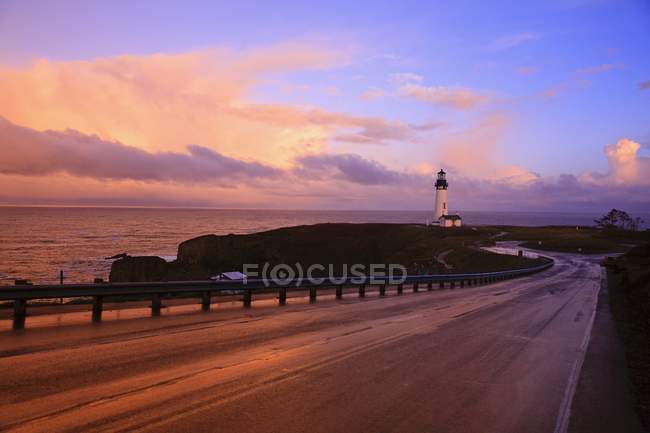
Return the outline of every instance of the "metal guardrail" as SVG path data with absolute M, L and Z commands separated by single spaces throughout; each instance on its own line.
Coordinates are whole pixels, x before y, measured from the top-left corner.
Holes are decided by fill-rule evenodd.
M 403 294 L 403 285 L 411 285 L 414 292 L 418 292 L 420 284 L 426 284 L 428 290 L 433 290 L 433 284 L 437 283 L 442 290 L 448 282 L 449 288 L 486 284 L 497 281 L 540 272 L 553 266 L 554 261 L 549 258 L 549 262 L 535 267 L 497 272 L 423 275 L 407 276 L 399 283 L 395 284 L 395 277 L 390 278 L 384 276 L 324 277 L 320 279 L 296 279 L 280 284 L 268 280 L 254 279 L 227 281 L 223 280 L 156 282 L 106 283 L 48 285 L 19 284 L 0 288 L 0 300 L 13 301 L 13 329 L 24 329 L 28 300 L 76 297 L 93 297 L 92 322 L 101 322 L 104 296 L 151 295 L 152 303 L 151 307 L 153 316 L 158 316 L 162 307 L 161 298 L 166 294 L 200 293 L 202 309 L 206 311 L 210 309 L 212 293 L 241 292 L 243 305 L 247 307 L 251 307 L 253 292 L 261 292 L 278 291 L 279 305 L 286 304 L 288 290 L 309 290 L 309 298 L 314 301 L 317 296 L 317 288 L 336 288 L 336 299 L 342 298 L 344 287 L 358 286 L 358 295 L 364 298 L 367 286 L 379 286 L 379 296 L 385 296 L 387 286 L 396 286 L 398 294 Z

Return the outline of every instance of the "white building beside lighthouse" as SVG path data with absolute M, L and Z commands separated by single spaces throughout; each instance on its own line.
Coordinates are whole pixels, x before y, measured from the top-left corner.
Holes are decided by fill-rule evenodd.
M 462 218 L 458 215 L 450 215 L 448 205 L 448 183 L 446 179 L 446 173 L 441 169 L 438 173 L 435 185 L 436 189 L 435 204 L 435 210 L 434 219 L 438 221 L 438 224 L 442 227 L 462 227 Z

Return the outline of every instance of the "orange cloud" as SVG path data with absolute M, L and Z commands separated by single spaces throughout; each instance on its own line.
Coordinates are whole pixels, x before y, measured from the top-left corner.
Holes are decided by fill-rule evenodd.
M 638 152 L 641 147 L 639 143 L 626 138 L 622 138 L 616 143 L 605 146 L 605 154 L 609 164 L 610 170 L 607 177 L 618 183 L 637 184 L 650 185 L 650 158 L 638 156 Z
M 371 88 L 367 90 L 361 95 L 361 99 L 367 101 L 371 101 L 383 98 L 386 94 L 384 90 L 379 88 Z
M 432 104 L 463 110 L 471 109 L 480 104 L 487 102 L 487 97 L 469 89 L 461 87 L 427 87 L 412 83 L 403 85 L 398 89 L 401 95 L 409 97 Z
M 54 62 L 42 60 L 26 68 L 0 68 L 0 115 L 15 124 L 39 130 L 64 130 L 70 127 L 84 134 L 93 134 L 104 140 L 117 141 L 152 152 L 166 151 L 186 153 L 187 144 L 198 144 L 226 156 L 239 159 L 254 158 L 273 165 L 288 168 L 295 156 L 303 153 L 325 150 L 331 141 L 377 144 L 392 140 L 411 140 L 429 128 L 381 118 L 329 112 L 315 108 L 273 104 L 256 104 L 247 97 L 253 88 L 273 75 L 295 70 L 331 68 L 343 65 L 348 61 L 349 53 L 299 44 L 283 44 L 238 53 L 222 48 L 205 49 L 185 53 L 136 56 L 131 55 L 85 61 Z
M 73 128 L 83 133 L 97 135 L 102 139 L 120 141 L 150 151 L 182 151 L 188 143 L 196 143 L 235 157 L 257 156 L 278 163 L 287 160 L 307 144 L 321 145 L 327 140 L 330 130 L 322 125 L 304 124 L 302 128 L 291 131 L 275 124 L 267 124 L 241 115 L 239 107 L 247 102 L 247 92 L 267 76 L 292 70 L 335 67 L 347 61 L 347 53 L 298 44 L 284 44 L 238 53 L 225 49 L 210 49 L 174 54 L 159 54 L 144 56 L 123 56 L 85 61 L 54 62 L 42 60 L 27 68 L 0 68 L 0 114 L 14 123 L 40 130 Z

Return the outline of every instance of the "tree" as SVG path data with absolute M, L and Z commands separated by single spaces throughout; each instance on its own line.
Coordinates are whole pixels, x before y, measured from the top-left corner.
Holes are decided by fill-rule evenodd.
M 637 231 L 644 221 L 640 218 L 632 218 L 627 212 L 613 208 L 607 214 L 598 219 L 594 220 L 597 228 L 606 229 L 613 229 Z

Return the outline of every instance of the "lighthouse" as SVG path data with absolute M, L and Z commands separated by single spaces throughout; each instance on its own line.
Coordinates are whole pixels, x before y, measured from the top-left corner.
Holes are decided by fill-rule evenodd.
M 447 201 L 448 195 L 448 183 L 446 179 L 446 173 L 441 169 L 437 175 L 437 179 L 435 185 L 436 190 L 435 201 L 435 214 L 434 216 L 435 220 L 439 220 L 443 215 L 448 215 L 448 205 Z
M 434 217 L 435 219 L 441 227 L 462 227 L 462 218 L 458 215 L 449 215 L 448 202 L 448 183 L 446 179 L 446 174 L 442 169 L 437 173 L 437 177 L 435 185 L 436 189 L 435 204 L 435 212 Z

